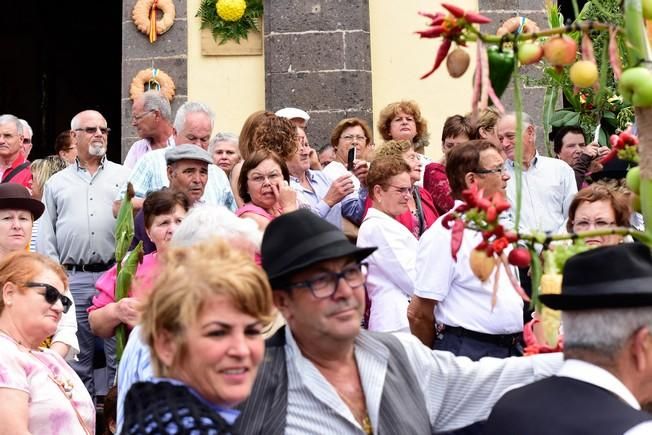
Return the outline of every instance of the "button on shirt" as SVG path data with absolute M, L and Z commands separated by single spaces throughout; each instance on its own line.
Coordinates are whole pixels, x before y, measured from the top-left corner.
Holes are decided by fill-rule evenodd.
M 308 170 L 306 175 L 312 189 L 307 188 L 301 185 L 298 178 L 290 176 L 290 186 L 300 194 L 302 202 L 310 207 L 313 212 L 339 228 L 342 228 L 342 215 L 355 223 L 361 220 L 364 209 L 364 202 L 367 196 L 367 188 L 361 188 L 356 194 L 355 192 L 348 195 L 339 202 L 331 207 L 323 200 L 328 192 L 332 183 L 331 179 L 321 171 Z
M 520 214 L 519 231 L 531 231 L 536 230 L 548 232 L 565 232 L 564 225 L 568 215 L 568 210 L 571 202 L 577 192 L 577 186 L 573 169 L 565 161 L 542 156 L 537 153 L 533 159 L 529 168 L 522 173 L 521 206 Z M 510 178 L 507 183 L 507 196 L 512 208 L 512 215 L 516 211 L 516 186 L 514 162 L 508 159 L 505 166 Z
M 496 306 L 492 309 L 492 298 L 495 275 L 495 269 L 486 282 L 481 282 L 473 273 L 470 266 L 470 253 L 482 240 L 481 232 L 465 229 L 461 246 L 457 254 L 457 262 L 451 256 L 451 230 L 444 228 L 441 223 L 443 215 L 423 234 L 419 241 L 416 262 L 416 278 L 414 294 L 420 297 L 438 301 L 435 310 L 435 317 L 438 323 L 493 335 L 517 333 L 523 330 L 523 301 L 513 288 L 503 267 L 500 267 Z M 456 200 L 454 209 L 463 202 Z M 516 275 L 517 271 L 512 266 L 512 273 Z
M 108 161 L 104 156 L 97 171 L 92 175 L 77 162 L 55 174 L 46 182 L 43 197 L 45 211 L 41 220 L 37 242 L 37 251 L 53 258 L 63 264 L 87 264 L 107 262 L 113 259 L 115 250 L 114 228 L 116 221 L 112 213 L 112 204 L 121 186 L 127 179 L 129 171 L 121 165 Z
M 158 149 L 143 155 L 131 172 L 128 181 L 131 182 L 135 191 L 136 197 L 145 198 L 148 193 L 169 186 L 169 180 L 167 174 L 167 165 L 165 157 L 166 149 Z M 204 193 L 200 201 L 205 204 L 224 206 L 235 212 L 235 202 L 228 179 L 223 170 L 213 164 L 208 164 L 208 181 L 205 187 Z M 127 186 L 126 181 L 122 186 L 118 195 L 116 195 L 115 200 L 122 200 L 126 191 Z

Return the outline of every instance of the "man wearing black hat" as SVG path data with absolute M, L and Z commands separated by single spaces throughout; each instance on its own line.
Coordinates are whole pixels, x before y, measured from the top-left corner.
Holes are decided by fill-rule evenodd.
M 429 349 L 410 334 L 390 334 L 361 331 L 360 326 L 364 310 L 364 288 L 367 269 L 363 261 L 375 248 L 358 248 L 336 227 L 303 208 L 276 218 L 267 227 L 261 247 L 262 263 L 272 286 L 275 303 L 288 324 L 267 341 L 265 362 L 259 372 L 250 397 L 242 407 L 243 412 L 237 423 L 237 432 L 249 434 L 362 433 L 399 434 L 422 434 L 455 429 L 486 418 L 493 403 L 506 388 L 552 374 L 561 366 L 560 354 L 552 354 L 533 357 L 500 359 L 486 358 L 478 362 Z
M 494 407 L 484 433 L 498 435 L 593 434 L 652 434 L 652 415 L 640 410 L 640 404 L 652 401 L 652 257 L 647 246 L 635 243 L 597 248 L 571 257 L 564 268 L 561 294 L 540 295 L 541 301 L 550 308 L 562 310 L 562 322 L 564 330 L 564 364 L 557 375 L 507 393 Z

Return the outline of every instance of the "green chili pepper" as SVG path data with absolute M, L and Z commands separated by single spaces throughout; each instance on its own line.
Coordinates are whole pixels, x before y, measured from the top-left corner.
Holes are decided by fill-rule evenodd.
M 509 50 L 503 50 L 501 46 L 492 45 L 487 48 L 489 68 L 489 77 L 495 93 L 500 98 L 509 84 L 514 67 L 515 59 L 513 51 Z

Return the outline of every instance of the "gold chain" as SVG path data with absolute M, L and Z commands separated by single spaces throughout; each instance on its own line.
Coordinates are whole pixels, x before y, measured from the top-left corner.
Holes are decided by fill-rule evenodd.
M 356 415 L 354 412 L 355 407 L 353 405 L 345 396 L 344 394 L 338 391 L 338 394 L 342 399 L 351 411 L 355 418 L 360 424 L 362 427 L 363 432 L 367 435 L 373 435 L 373 430 L 369 416 L 367 410 L 366 403 L 364 403 L 364 408 L 361 415 Z

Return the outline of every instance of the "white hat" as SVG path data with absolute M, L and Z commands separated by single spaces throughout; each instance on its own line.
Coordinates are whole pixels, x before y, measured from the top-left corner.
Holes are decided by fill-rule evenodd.
M 307 122 L 310 118 L 309 114 L 301 109 L 290 107 L 286 107 L 275 112 L 276 116 L 282 117 L 290 119 L 299 118 L 303 119 Z

